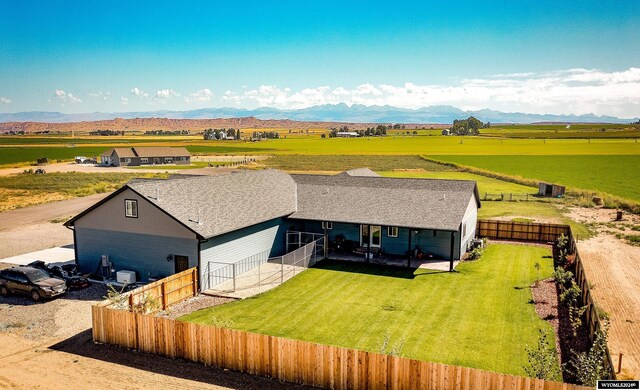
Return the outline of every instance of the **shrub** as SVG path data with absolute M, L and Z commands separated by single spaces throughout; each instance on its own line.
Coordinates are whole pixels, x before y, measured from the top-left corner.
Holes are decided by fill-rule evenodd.
M 605 379 L 608 375 L 605 365 L 606 356 L 607 334 L 607 328 L 596 333 L 596 338 L 592 346 L 588 352 L 576 353 L 575 352 L 569 363 L 569 370 L 581 384 L 591 387 L 595 387 L 598 380 Z
M 555 347 L 548 339 L 547 331 L 539 330 L 540 333 L 537 344 L 532 347 L 525 347 L 528 358 L 528 365 L 523 367 L 528 376 L 535 378 L 547 380 L 552 380 L 556 381 L 560 379 L 560 374 L 558 358 Z
M 476 248 L 475 248 L 468 254 L 467 259 L 470 260 L 477 260 L 481 258 L 484 252 L 482 248 L 478 247 Z
M 564 270 L 562 267 L 557 267 L 553 274 L 553 277 L 559 287 L 560 287 L 561 293 L 563 292 L 573 279 L 574 276 L 572 272 Z

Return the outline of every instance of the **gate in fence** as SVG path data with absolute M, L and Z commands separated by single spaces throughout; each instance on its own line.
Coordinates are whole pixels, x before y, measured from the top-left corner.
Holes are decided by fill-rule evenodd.
M 284 255 L 268 258 L 262 254 L 258 254 L 233 263 L 228 263 L 209 261 L 209 268 L 207 275 L 209 289 L 225 292 L 234 292 L 240 290 L 270 285 L 277 285 L 289 279 L 315 264 L 324 258 L 325 246 L 324 236 L 312 233 L 298 232 L 287 232 L 287 249 L 295 248 Z M 294 238 L 289 240 L 289 234 Z

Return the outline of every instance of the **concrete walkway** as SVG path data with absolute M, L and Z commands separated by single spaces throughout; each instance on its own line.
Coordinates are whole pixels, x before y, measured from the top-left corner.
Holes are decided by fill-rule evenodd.
M 24 254 L 0 259 L 0 263 L 5 263 L 19 265 L 26 265 L 34 261 L 39 260 L 43 261 L 48 264 L 51 263 L 64 263 L 73 262 L 75 259 L 75 254 L 73 245 L 66 245 L 68 246 L 56 247 Z

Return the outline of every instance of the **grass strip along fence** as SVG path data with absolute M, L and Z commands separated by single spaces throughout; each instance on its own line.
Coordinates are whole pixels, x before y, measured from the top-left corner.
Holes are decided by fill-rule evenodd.
M 576 242 L 569 225 L 532 223 L 524 222 L 487 220 L 478 220 L 476 233 L 479 238 L 520 241 L 557 244 L 559 236 L 563 235 L 567 237 L 569 241 L 568 248 L 570 253 L 575 254 L 575 280 L 581 291 L 582 306 L 587 306 L 585 313 L 585 324 L 589 332 L 590 342 L 594 342 L 597 334 L 603 331 L 602 319 L 600 318 L 590 290 L 589 284 Z M 611 380 L 616 378 L 615 367 L 612 360 L 610 352 L 607 345 L 606 350 L 605 368 Z
M 246 373 L 274 378 L 279 380 L 329 389 L 500 389 L 507 388 L 516 390 L 533 389 L 562 390 L 584 390 L 588 387 L 504 374 L 483 370 L 424 361 L 267 335 L 180 321 L 136 311 L 136 302 L 147 296 L 153 296 L 167 303 L 167 307 L 197 293 L 197 269 L 193 268 L 125 294 L 126 300 L 133 303 L 122 310 L 116 309 L 112 300 L 107 300 L 92 306 L 93 338 L 95 342 L 106 343 L 172 358 L 181 358 L 204 364 Z

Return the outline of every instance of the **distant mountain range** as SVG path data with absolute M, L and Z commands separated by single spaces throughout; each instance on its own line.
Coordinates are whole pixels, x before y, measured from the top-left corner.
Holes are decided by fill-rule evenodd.
M 292 109 L 284 110 L 266 107 L 253 109 L 221 108 L 208 108 L 184 111 L 159 111 L 137 112 L 65 114 L 57 112 L 46 112 L 40 111 L 9 113 L 0 113 L 0 122 L 34 122 L 61 123 L 110 120 L 118 118 L 126 119 L 145 118 L 194 119 L 233 118 L 253 117 L 263 120 L 288 120 L 314 122 L 384 123 L 447 124 L 454 120 L 473 116 L 484 122 L 503 123 L 569 122 L 574 123 L 626 123 L 635 122 L 639 118 L 620 118 L 609 116 L 598 116 L 594 114 L 572 115 L 509 113 L 486 109 L 471 111 L 465 111 L 452 106 L 445 105 L 425 107 L 417 109 L 406 109 L 389 106 L 367 106 L 355 104 L 351 106 L 342 103 L 334 105 L 320 105 L 302 109 Z

